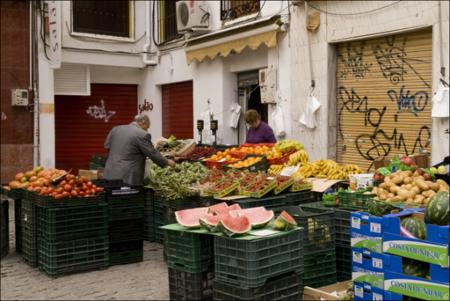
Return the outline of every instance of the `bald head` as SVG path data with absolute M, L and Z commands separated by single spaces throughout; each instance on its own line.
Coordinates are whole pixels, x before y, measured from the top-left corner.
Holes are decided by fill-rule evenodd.
M 136 115 L 134 119 L 135 122 L 143 129 L 147 131 L 150 126 L 150 121 L 149 117 L 145 114 L 141 113 L 143 114 Z

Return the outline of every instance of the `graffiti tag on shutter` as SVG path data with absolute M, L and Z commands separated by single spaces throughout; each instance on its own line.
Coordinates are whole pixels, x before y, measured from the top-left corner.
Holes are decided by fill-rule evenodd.
M 104 119 L 105 123 L 107 123 L 112 116 L 116 114 L 116 112 L 114 111 L 107 111 L 103 99 L 101 99 L 101 106 L 93 105 L 94 106 L 89 106 L 87 110 L 86 111 L 87 114 L 95 119 Z

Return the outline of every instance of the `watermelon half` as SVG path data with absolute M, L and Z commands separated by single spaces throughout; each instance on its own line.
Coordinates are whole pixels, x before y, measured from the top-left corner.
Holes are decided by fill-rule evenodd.
M 237 235 L 241 235 L 247 233 L 251 230 L 251 224 L 249 219 L 245 216 L 239 216 L 225 215 L 227 216 L 223 216 L 219 223 L 219 227 L 221 231 L 229 237 Z
M 178 223 L 184 227 L 189 228 L 196 228 L 200 227 L 200 218 L 202 218 L 208 215 L 208 207 L 199 207 L 201 208 L 196 208 L 180 210 L 175 212 L 175 216 Z
M 201 225 L 201 226 L 210 231 L 213 232 L 217 231 L 217 227 L 221 219 L 221 216 L 217 215 L 209 214 L 205 216 L 200 218 L 199 221 Z
M 253 228 L 258 229 L 256 228 L 261 228 L 267 225 L 274 217 L 274 212 L 266 209 L 267 208 L 261 207 L 256 207 L 254 208 L 250 208 L 231 211 L 230 212 L 231 215 L 237 214 L 239 216 L 244 216 L 248 217 Z
M 407 231 L 415 237 L 419 239 L 426 239 L 427 235 L 427 227 L 424 221 L 413 217 L 406 217 L 408 218 L 404 218 L 401 222 L 401 226 Z
M 277 230 L 285 231 L 290 230 L 296 227 L 297 225 L 297 223 L 294 218 L 285 211 L 283 210 L 277 218 L 274 223 L 273 226 L 274 229 Z
M 225 202 L 221 202 L 223 203 L 220 203 L 213 205 L 209 207 L 209 213 L 215 214 L 217 215 L 221 214 L 225 214 L 228 213 L 229 209 L 229 207 L 227 203 Z

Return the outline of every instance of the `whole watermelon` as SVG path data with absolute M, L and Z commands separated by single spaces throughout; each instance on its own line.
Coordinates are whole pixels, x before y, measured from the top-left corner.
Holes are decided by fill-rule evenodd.
M 427 205 L 425 212 L 425 219 L 426 223 L 434 224 L 439 225 L 450 225 L 449 216 L 449 192 L 438 192 L 431 198 Z
M 409 232 L 414 236 L 419 239 L 426 239 L 427 233 L 427 228 L 425 222 L 421 220 L 417 219 L 413 217 L 409 217 L 402 220 L 401 225 L 402 226 Z
M 403 258 L 402 266 L 404 274 L 422 278 L 426 278 L 429 274 L 429 270 L 430 266 L 429 263 L 427 263 L 411 259 L 405 258 Z

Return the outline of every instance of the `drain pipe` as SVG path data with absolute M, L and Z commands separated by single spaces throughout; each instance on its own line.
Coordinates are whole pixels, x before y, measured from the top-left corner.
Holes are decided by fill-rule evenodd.
M 153 60 L 151 60 L 148 58 L 150 50 L 151 50 L 151 36 L 149 36 L 153 33 L 151 31 L 150 18 L 150 1 L 145 1 L 146 19 L 146 29 L 145 27 L 146 33 L 146 42 L 143 48 L 144 53 L 143 54 L 143 63 L 147 65 L 153 66 L 157 65 L 157 61 Z
M 38 70 L 38 65 L 37 58 L 38 48 L 37 29 L 38 27 L 36 15 L 36 2 L 32 1 L 28 3 L 30 3 L 30 44 L 31 59 L 30 63 L 32 70 L 32 83 L 33 87 L 34 105 L 34 120 L 33 151 L 33 163 L 34 167 L 40 165 L 40 140 L 39 136 L 40 132 L 39 123 L 39 119 L 40 115 L 38 86 L 37 84 L 39 75 Z

